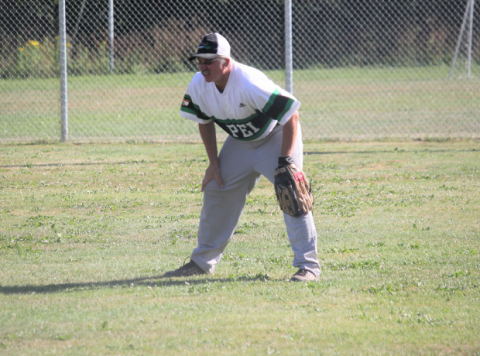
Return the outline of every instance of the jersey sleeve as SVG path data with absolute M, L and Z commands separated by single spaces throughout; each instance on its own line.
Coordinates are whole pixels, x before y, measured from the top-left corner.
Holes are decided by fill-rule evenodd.
M 201 124 L 206 124 L 213 121 L 207 117 L 201 110 L 198 104 L 200 98 L 198 94 L 196 94 L 195 87 L 195 79 L 190 82 L 190 83 L 187 89 L 182 102 L 180 110 L 180 116 L 187 119 L 197 122 Z
M 296 111 L 300 108 L 300 102 L 295 97 L 280 87 L 270 80 L 264 80 L 255 86 L 250 91 L 250 97 L 256 107 L 264 114 L 276 121 L 281 125 L 285 125 Z

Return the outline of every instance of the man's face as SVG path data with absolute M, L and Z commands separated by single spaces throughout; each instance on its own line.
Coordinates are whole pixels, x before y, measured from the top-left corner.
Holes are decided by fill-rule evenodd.
M 197 64 L 206 82 L 216 82 L 222 79 L 223 73 L 223 62 L 221 57 L 217 57 L 212 59 L 196 58 Z

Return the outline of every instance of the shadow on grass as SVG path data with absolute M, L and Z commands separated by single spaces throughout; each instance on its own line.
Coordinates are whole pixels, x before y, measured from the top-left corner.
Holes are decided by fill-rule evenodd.
M 125 288 L 142 286 L 149 287 L 167 287 L 185 285 L 201 285 L 214 282 L 226 283 L 239 281 L 250 282 L 270 280 L 269 276 L 260 273 L 254 276 L 242 276 L 231 278 L 221 278 L 207 277 L 191 279 L 187 277 L 181 278 L 176 278 L 160 276 L 144 277 L 131 279 L 117 280 L 98 282 L 68 283 L 41 285 L 29 285 L 7 286 L 0 285 L 0 294 L 8 295 L 13 294 L 41 294 L 56 293 L 68 291 L 78 291 L 87 289 L 89 290 L 105 288 L 115 288 L 120 287 Z

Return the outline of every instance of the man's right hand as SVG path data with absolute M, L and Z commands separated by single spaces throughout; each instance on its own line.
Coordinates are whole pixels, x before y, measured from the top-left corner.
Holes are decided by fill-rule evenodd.
M 218 156 L 216 139 L 215 126 L 214 122 L 211 122 L 207 124 L 199 124 L 199 129 L 201 137 L 207 152 L 208 158 L 210 163 L 206 171 L 202 182 L 201 191 L 203 192 L 208 183 L 215 179 L 222 189 L 224 185 L 221 175 L 219 164 Z
M 220 167 L 216 164 L 210 164 L 207 169 L 205 173 L 205 175 L 202 182 L 201 191 L 203 192 L 206 186 L 210 181 L 215 180 L 217 181 L 221 188 L 224 188 L 224 184 L 221 175 Z

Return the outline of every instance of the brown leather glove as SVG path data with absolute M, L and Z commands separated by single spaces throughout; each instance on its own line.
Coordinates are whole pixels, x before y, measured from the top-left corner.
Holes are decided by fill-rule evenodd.
M 291 216 L 297 217 L 303 214 L 305 215 L 313 209 L 314 200 L 310 184 L 306 176 L 299 168 L 295 166 L 291 157 L 279 157 L 279 167 L 275 169 L 274 178 L 274 185 L 278 203 L 282 211 Z

